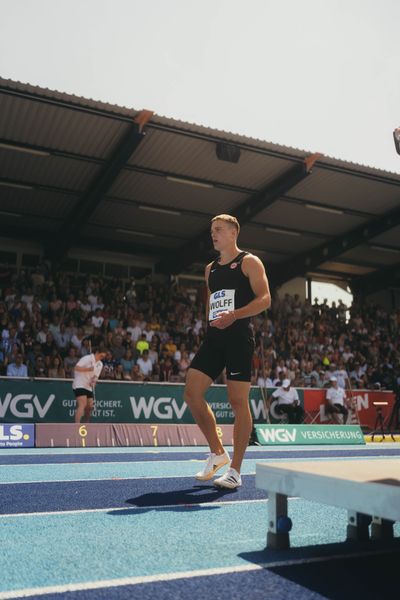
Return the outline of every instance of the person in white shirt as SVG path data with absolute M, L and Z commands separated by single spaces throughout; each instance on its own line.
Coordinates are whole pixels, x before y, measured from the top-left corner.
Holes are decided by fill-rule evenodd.
M 137 361 L 137 365 L 139 366 L 141 374 L 147 379 L 149 378 L 152 372 L 153 368 L 153 364 L 149 357 L 149 353 L 148 350 L 144 350 L 142 355 Z
M 326 395 L 327 407 L 326 409 L 328 413 L 332 414 L 333 419 L 338 423 L 340 423 L 340 415 L 343 415 L 343 424 L 346 424 L 348 415 L 348 410 L 346 407 L 346 390 L 338 386 L 337 376 L 331 376 L 330 381 L 331 387 L 327 389 Z
M 83 357 L 78 361 L 74 368 L 74 378 L 72 386 L 76 397 L 76 410 L 74 419 L 76 423 L 80 423 L 83 416 L 85 415 L 85 422 L 89 422 L 91 412 L 94 406 L 94 388 L 102 370 L 103 366 L 102 360 L 106 357 L 106 353 L 97 351 Z
M 291 387 L 291 381 L 288 379 L 284 379 L 281 387 L 279 387 L 273 392 L 272 397 L 274 399 L 278 399 L 278 404 L 277 408 L 279 413 L 286 413 L 288 417 L 288 422 L 291 424 L 302 423 L 304 414 L 303 408 L 300 404 L 298 393 L 296 389 Z

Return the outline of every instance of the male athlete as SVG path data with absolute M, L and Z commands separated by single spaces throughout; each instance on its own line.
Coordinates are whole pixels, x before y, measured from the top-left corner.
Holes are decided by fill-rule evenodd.
M 94 406 L 94 388 L 104 365 L 101 361 L 105 358 L 106 352 L 96 352 L 82 357 L 74 367 L 74 380 L 72 385 L 76 399 L 75 423 L 80 423 L 83 416 L 85 416 L 85 422 L 89 422 L 91 412 Z
M 220 468 L 229 463 L 230 458 L 218 437 L 215 416 L 204 397 L 205 392 L 221 372 L 226 368 L 228 398 L 235 416 L 234 427 L 234 449 L 231 465 L 226 473 L 213 481 L 216 486 L 227 488 L 236 488 L 241 485 L 240 468 L 252 429 L 252 419 L 249 406 L 252 355 L 254 350 L 254 342 L 250 319 L 269 307 L 271 302 L 268 282 L 263 264 L 259 258 L 238 248 L 237 241 L 240 228 L 237 218 L 223 214 L 213 218 L 211 222 L 211 235 L 214 247 L 219 253 L 219 257 L 205 268 L 205 277 L 209 292 L 207 306 L 207 319 L 208 325 L 205 339 L 188 370 L 184 396 L 196 422 L 208 441 L 211 452 L 203 470 L 195 475 L 198 480 L 206 481 L 211 479 Z

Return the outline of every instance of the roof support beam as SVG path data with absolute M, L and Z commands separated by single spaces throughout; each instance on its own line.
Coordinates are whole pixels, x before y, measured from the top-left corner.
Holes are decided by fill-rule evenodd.
M 358 227 L 345 234 L 341 235 L 326 243 L 319 246 L 313 250 L 299 255 L 280 265 L 279 272 L 272 273 L 272 277 L 274 285 L 280 285 L 298 276 L 303 276 L 308 272 L 316 269 L 320 265 L 339 256 L 343 253 L 362 244 L 387 231 L 399 225 L 400 223 L 400 209 L 398 209 Z
M 264 189 L 254 194 L 248 199 L 238 206 L 232 213 L 238 220 L 242 227 L 249 221 L 296 185 L 302 180 L 309 175 L 314 164 L 321 155 L 315 154 L 308 157 L 303 161 L 292 166 L 288 170 L 278 177 Z M 172 273 L 176 274 L 182 271 L 189 265 L 207 255 L 207 254 L 212 247 L 209 227 L 195 238 L 161 261 L 156 266 L 156 270 L 163 273 Z
M 145 135 L 143 128 L 146 123 L 151 117 L 153 113 L 149 111 L 143 111 L 137 115 L 125 134 L 114 154 L 110 161 L 105 165 L 100 174 L 92 183 L 75 208 L 65 221 L 55 237 L 50 242 L 49 247 L 45 249 L 51 254 L 59 258 L 66 254 L 69 248 L 76 242 L 91 216 L 104 196 L 110 189 L 125 164 L 142 141 Z

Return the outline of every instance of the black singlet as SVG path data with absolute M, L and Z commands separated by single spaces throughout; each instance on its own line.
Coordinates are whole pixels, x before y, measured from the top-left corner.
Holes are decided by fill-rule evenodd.
M 245 252 L 240 252 L 233 260 L 226 264 L 222 265 L 218 263 L 219 258 L 213 262 L 210 269 L 208 281 L 208 286 L 211 293 L 209 303 L 209 314 L 207 318 L 208 325 L 207 330 L 207 337 L 220 339 L 232 336 L 251 335 L 252 331 L 250 324 L 250 318 L 236 319 L 232 325 L 223 330 L 209 326 L 210 316 L 216 315 L 219 310 L 233 310 L 238 309 L 246 305 L 254 299 L 255 295 L 250 285 L 249 280 L 242 271 L 242 264 L 243 258 L 249 253 Z

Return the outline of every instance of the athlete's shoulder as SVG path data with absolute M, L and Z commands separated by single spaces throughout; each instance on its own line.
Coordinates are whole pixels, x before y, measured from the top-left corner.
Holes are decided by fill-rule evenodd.
M 93 361 L 93 355 L 89 354 L 90 355 L 86 355 L 80 358 L 77 364 L 79 366 L 90 366 Z
M 207 279 L 209 274 L 214 261 L 213 261 L 209 263 L 208 263 L 205 268 L 205 275 Z
M 244 273 L 247 274 L 253 269 L 257 269 L 257 270 L 261 269 L 265 270 L 264 264 L 259 257 L 251 253 L 246 253 L 243 258 L 242 261 L 242 268 Z

